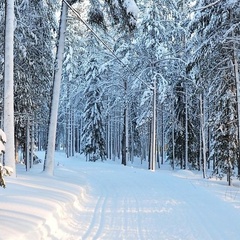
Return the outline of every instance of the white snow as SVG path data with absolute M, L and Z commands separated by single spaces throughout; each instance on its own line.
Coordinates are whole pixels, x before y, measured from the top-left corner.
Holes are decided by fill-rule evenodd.
M 5 132 L 1 129 L 0 130 L 0 140 L 4 143 L 6 143 L 7 140 Z
M 130 17 L 130 22 L 133 26 L 136 25 L 136 22 L 139 11 L 140 11 L 136 4 L 134 0 L 124 0 L 123 2 L 123 6 L 126 10 L 127 14 L 131 15 L 133 17 Z
M 0 239 L 9 240 L 19 239 L 28 240 L 48 239 L 67 240 L 93 239 L 114 240 L 118 239 L 133 240 L 139 239 L 154 240 L 214 240 L 239 239 L 240 219 L 240 206 L 239 183 L 236 179 L 233 186 L 229 187 L 226 182 L 214 179 L 202 179 L 200 172 L 193 172 L 185 170 L 173 171 L 166 165 L 154 172 L 148 171 L 146 162 L 141 166 L 136 159 L 133 164 L 129 163 L 127 167 L 122 165 L 117 161 L 86 162 L 84 156 L 80 156 L 66 159 L 64 152 L 56 152 L 55 156 L 56 168 L 54 178 L 42 173 L 42 164 L 36 165 L 27 173 L 23 164 L 17 166 L 17 177 L 5 177 L 7 189 L 0 189 Z M 43 152 L 39 152 L 38 156 L 43 159 Z
M 139 9 L 136 4 L 134 0 L 124 0 L 123 5 L 126 9 L 127 13 L 130 13 L 136 18 L 140 10 Z

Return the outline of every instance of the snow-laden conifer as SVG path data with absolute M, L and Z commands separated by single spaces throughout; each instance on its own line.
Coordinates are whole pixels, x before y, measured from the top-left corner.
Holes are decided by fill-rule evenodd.
M 91 56 L 89 61 L 86 67 L 85 75 L 87 83 L 84 93 L 86 103 L 83 114 L 83 127 L 82 146 L 83 144 L 82 150 L 87 157 L 91 160 L 96 160 L 100 157 L 102 161 L 106 158 L 105 143 L 105 138 L 103 118 L 103 107 L 102 103 L 103 99 L 103 94 L 99 86 L 101 81 L 101 77 L 96 56 Z

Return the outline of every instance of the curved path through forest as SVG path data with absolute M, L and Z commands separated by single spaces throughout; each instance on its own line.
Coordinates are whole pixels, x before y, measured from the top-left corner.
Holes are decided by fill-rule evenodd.
M 84 192 L 81 197 L 82 201 L 76 204 L 74 213 L 71 220 L 74 224 L 75 232 L 71 239 L 79 239 L 124 240 L 122 239 L 131 240 L 139 239 L 146 240 L 171 240 L 175 239 L 190 240 L 222 240 L 235 240 L 240 239 L 240 211 L 232 206 L 229 202 L 224 201 L 198 182 L 184 176 L 181 178 L 174 176 L 174 172 L 170 171 L 161 171 L 153 172 L 141 169 L 96 162 L 83 165 L 84 166 L 78 174 L 83 184 Z
M 17 178 L 6 178 L 8 187 L 0 192 L 0 240 L 29 240 L 159 240 L 240 240 L 240 200 L 239 181 L 234 181 L 235 186 L 228 187 L 226 181 L 204 180 L 199 175 L 185 170 L 176 171 L 162 169 L 152 172 L 143 167 L 124 166 L 113 161 L 107 161 L 87 162 L 80 157 L 66 158 L 64 153 L 56 152 L 56 171 L 53 177 L 42 174 L 42 165 L 37 165 L 27 173 L 23 165 L 18 165 Z

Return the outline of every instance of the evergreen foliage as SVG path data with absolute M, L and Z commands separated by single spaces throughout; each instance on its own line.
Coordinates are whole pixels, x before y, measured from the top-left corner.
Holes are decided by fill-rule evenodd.
M 234 72 L 233 62 L 234 48 L 239 47 L 235 45 L 235 36 L 239 34 L 239 4 L 235 1 L 224 1 L 218 2 L 213 5 L 208 1 L 199 1 L 196 7 L 198 10 L 189 26 L 190 33 L 192 37 L 190 40 L 189 49 L 193 57 L 189 63 L 188 68 L 193 74 L 197 86 L 200 84 L 205 94 L 205 101 L 204 105 L 207 112 L 206 121 L 206 125 L 210 126 L 211 132 L 208 141 L 210 155 L 208 160 L 213 163 L 214 173 L 218 173 L 221 177 L 226 171 L 226 165 L 228 170 L 239 164 L 237 160 L 238 156 L 239 146 L 237 134 L 238 130 L 237 121 L 237 117 L 240 113 L 237 113 L 236 92 L 237 85 Z M 193 51 L 193 46 L 197 50 Z
M 103 96 L 98 84 L 101 82 L 101 78 L 96 58 L 91 57 L 87 65 L 87 70 L 86 68 L 85 76 L 87 81 L 87 85 L 84 94 L 86 100 L 86 104 L 84 109 L 83 118 L 84 125 L 83 132 L 82 140 L 83 142 L 83 146 L 82 150 L 89 159 L 93 159 L 94 161 L 100 157 L 103 161 L 106 156 L 105 146 L 104 131 L 103 118 L 102 120 L 103 109 L 102 100 Z

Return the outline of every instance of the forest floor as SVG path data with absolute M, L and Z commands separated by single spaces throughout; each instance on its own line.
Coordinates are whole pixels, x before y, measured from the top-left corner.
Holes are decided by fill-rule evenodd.
M 26 172 L 24 166 L 20 164 L 17 167 L 17 177 L 6 177 L 7 189 L 0 189 L 0 240 L 7 240 L 39 240 L 90 240 L 94 239 L 107 240 L 191 240 L 239 240 L 240 218 L 240 186 L 237 180 L 233 180 L 233 186 L 228 187 L 226 181 L 214 179 L 202 179 L 202 173 L 185 170 L 171 170 L 167 164 L 154 172 L 147 170 L 146 161 L 142 165 L 136 161 L 125 166 L 121 165 L 118 161 L 86 162 L 83 155 L 66 159 L 64 152 L 55 152 L 56 166 L 54 177 L 46 176 L 42 171 L 42 164 L 35 165 L 30 171 Z M 38 156 L 43 159 L 43 152 L 38 152 Z

